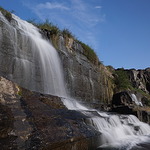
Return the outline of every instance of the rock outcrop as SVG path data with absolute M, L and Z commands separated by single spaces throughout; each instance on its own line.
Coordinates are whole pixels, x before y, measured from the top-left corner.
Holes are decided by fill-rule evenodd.
M 112 103 L 112 107 L 111 111 L 114 112 L 122 114 L 132 114 L 136 116 L 142 121 L 150 124 L 150 110 L 148 109 L 147 108 L 147 104 L 145 104 L 145 99 L 146 99 L 142 94 L 135 92 L 137 93 L 133 93 L 133 91 L 123 91 L 125 92 L 120 92 L 113 95 Z
M 59 97 L 47 95 L 45 95 L 27 90 L 8 80 L 0 76 L 0 143 L 1 149 L 6 150 L 13 149 L 17 150 L 24 149 L 52 149 L 59 150 L 61 149 L 70 150 L 75 148 L 76 150 L 85 149 L 96 149 L 96 144 L 91 142 L 99 136 L 99 133 L 89 125 L 86 125 L 84 121 L 87 117 L 79 112 L 68 110 L 66 108 L 61 101 Z
M 146 93 L 150 94 L 150 68 L 146 68 L 148 69 L 141 70 L 137 70 L 133 69 L 129 70 L 126 70 L 128 74 L 133 87 L 141 90 Z
M 94 105 L 101 104 L 110 103 L 111 98 L 113 94 L 113 85 L 111 81 L 112 81 L 113 76 L 103 64 L 95 65 L 88 60 L 86 56 L 84 56 L 82 46 L 76 41 L 72 39 L 69 39 L 67 43 L 66 42 L 64 36 L 60 36 L 58 40 L 58 52 L 59 52 L 63 67 L 65 76 L 65 80 L 69 94 L 73 97 L 77 98 L 75 99 L 83 100 L 83 102 L 91 102 L 88 104 Z
M 75 99 L 83 100 L 83 102 L 87 102 L 95 107 L 99 107 L 99 104 L 110 103 L 111 98 L 113 94 L 113 86 L 111 82 L 112 76 L 111 74 L 103 64 L 99 64 L 101 65 L 91 63 L 83 53 L 83 48 L 80 43 L 71 38 L 66 40 L 61 34 L 55 42 L 62 62 L 62 63 L 66 85 L 68 92 L 71 96 L 77 98 Z M 13 19 L 9 23 L 2 15 L 0 18 L 0 69 L 0 75 L 9 79 L 17 83 L 23 87 L 34 91 L 43 92 L 44 86 L 43 88 L 43 83 L 41 71 L 42 69 L 40 68 L 38 56 L 35 56 L 34 51 L 30 50 L 35 46 L 30 43 L 30 38 L 21 36 L 25 34 L 18 28 L 16 23 Z M 50 36 L 50 33 L 47 31 L 45 31 L 46 36 Z M 27 68 L 29 69 L 22 69 Z

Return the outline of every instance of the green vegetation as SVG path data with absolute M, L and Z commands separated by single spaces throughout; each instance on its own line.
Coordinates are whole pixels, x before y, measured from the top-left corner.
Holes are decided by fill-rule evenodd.
M 68 39 L 72 38 L 72 39 L 76 41 L 80 44 L 81 44 L 81 45 L 83 49 L 83 53 L 93 64 L 97 64 L 99 65 L 103 63 L 99 61 L 97 56 L 93 49 L 91 47 L 76 39 L 74 35 L 67 29 L 60 30 L 57 26 L 52 23 L 51 23 L 47 20 L 43 23 L 35 23 L 35 20 L 30 20 L 27 22 L 29 22 L 41 29 L 44 30 L 50 31 L 51 37 L 52 42 L 56 49 L 57 49 L 57 44 L 58 36 L 61 35 L 65 38 L 65 42 L 67 46 Z
M 114 78 L 115 81 L 114 82 L 116 86 L 116 90 L 127 90 L 132 88 L 132 86 L 127 73 L 122 67 L 121 69 L 117 69 L 115 72 L 115 80 Z
M 12 18 L 12 14 L 8 11 L 4 9 L 0 6 L 0 10 L 2 14 L 6 17 L 6 19 L 10 22 Z
M 94 64 L 98 64 L 98 61 L 100 65 L 102 63 L 99 61 L 97 56 L 94 50 L 88 45 L 87 45 L 84 43 L 80 41 L 79 42 L 81 45 L 83 49 L 83 54 Z
M 35 19 L 31 19 L 27 21 L 30 23 L 31 23 L 39 28 L 39 29 L 49 31 L 50 33 L 50 37 L 53 44 L 56 49 L 58 48 L 58 44 L 57 44 L 59 37 L 59 35 L 62 35 L 65 39 L 65 41 L 66 45 L 67 45 L 70 38 L 71 38 L 76 41 L 80 44 L 81 44 L 81 45 L 83 49 L 83 53 L 93 64 L 98 65 L 102 64 L 102 62 L 100 62 L 95 52 L 89 45 L 85 44 L 82 42 L 76 39 L 74 35 L 67 29 L 60 30 L 57 25 L 52 24 L 54 23 L 49 22 L 49 21 L 47 18 L 45 22 L 41 23 L 37 23 L 36 24 Z M 11 21 L 12 18 L 12 14 L 6 10 L 1 7 L 0 6 L 0 10 L 5 17 L 6 17 L 8 21 Z
M 64 38 L 71 38 L 75 39 L 75 36 L 71 33 L 72 32 L 67 29 L 63 29 L 62 32 L 61 32 Z
M 56 35 L 60 33 L 60 30 L 57 26 L 50 22 L 49 21 L 47 18 L 46 21 L 43 23 L 41 23 L 37 24 L 37 28 L 38 27 L 41 29 L 47 30 L 50 31 L 50 32 L 52 35 Z
M 131 81 L 130 83 L 129 77 L 126 71 L 127 70 L 125 70 L 122 68 L 118 69 L 113 71 L 113 68 L 111 66 L 107 66 L 108 69 L 112 70 L 112 71 L 114 75 L 114 81 L 112 83 L 114 82 L 115 86 L 115 92 L 119 92 L 125 90 L 130 90 L 141 94 L 142 96 L 143 94 L 142 102 L 144 105 L 145 106 L 150 107 L 150 96 L 149 94 L 145 92 L 140 89 L 138 89 L 132 86 Z

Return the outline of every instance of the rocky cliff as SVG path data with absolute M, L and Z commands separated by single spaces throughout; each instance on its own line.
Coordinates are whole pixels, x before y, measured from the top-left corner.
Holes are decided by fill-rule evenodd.
M 133 87 L 139 89 L 148 94 L 150 94 L 150 68 L 146 68 L 148 69 L 141 70 L 129 69 L 131 70 L 126 70 L 129 76 L 129 78 Z
M 65 81 L 67 86 L 68 92 L 71 96 L 81 100 L 87 101 L 91 103 L 91 105 L 96 105 L 102 103 L 109 103 L 113 94 L 113 86 L 111 82 L 112 75 L 103 64 L 94 64 L 85 56 L 83 52 L 84 50 L 80 43 L 76 41 L 72 38 L 64 38 L 63 35 L 59 35 L 55 41 L 55 45 L 60 55 L 64 72 Z M 38 58 L 33 51 L 31 51 L 34 45 L 31 45 L 28 37 L 23 38 L 23 32 L 17 27 L 16 23 L 12 18 L 11 22 L 7 21 L 2 15 L 0 18 L 0 31 L 1 35 L 0 40 L 0 75 L 5 77 L 11 80 L 28 89 L 36 91 L 43 92 L 42 82 L 40 71 L 41 69 L 39 63 Z M 50 40 L 50 38 L 50 34 L 47 30 L 46 34 Z M 23 77 L 28 76 L 28 79 Z M 27 67 L 29 69 L 23 69 Z
M 102 103 L 109 103 L 111 98 L 113 94 L 113 86 L 111 82 L 111 78 L 113 78 L 111 74 L 103 64 L 96 65 L 90 62 L 87 58 L 83 53 L 83 49 L 81 45 L 73 39 L 69 39 L 67 43 L 65 41 L 64 37 L 60 35 L 58 42 L 58 49 L 63 66 L 65 76 L 65 80 L 67 85 L 67 88 L 71 96 L 76 98 L 80 100 L 83 100 L 87 102 L 93 103 L 94 105 Z
M 75 39 L 74 37 L 66 35 L 63 33 L 56 33 L 51 30 L 43 29 L 40 28 L 40 32 L 42 33 L 44 38 L 46 38 L 51 41 L 51 42 L 57 50 L 59 54 L 63 68 L 65 81 L 68 92 L 71 96 L 81 101 L 96 108 L 100 108 L 102 106 L 106 104 L 110 104 L 114 93 L 120 92 L 124 90 L 127 90 L 139 92 L 138 90 L 143 91 L 144 96 L 149 99 L 150 85 L 150 69 L 140 70 L 134 70 L 136 69 L 128 70 L 121 70 L 121 72 L 111 67 L 106 67 L 96 58 L 89 57 L 94 53 L 90 53 L 87 55 L 88 52 L 85 53 L 86 46 L 81 42 Z M 30 39 L 22 37 L 23 33 L 17 26 L 15 21 L 8 14 L 9 18 L 5 18 L 7 13 L 6 12 L 5 17 L 1 15 L 0 20 L 0 70 L 0 75 L 9 79 L 17 83 L 23 87 L 32 90 L 42 92 L 44 88 L 42 82 L 40 71 L 41 69 L 39 63 L 38 58 L 33 51 L 31 51 L 34 45 L 31 46 Z M 25 74 L 28 78 L 24 78 Z M 146 103 L 150 103 L 148 99 Z M 23 68 L 29 68 L 25 70 Z
M 85 115 L 80 112 L 72 110 L 68 110 L 61 101 L 61 97 L 43 94 L 43 87 L 40 69 L 38 58 L 32 50 L 34 43 L 31 47 L 31 42 L 28 37 L 23 38 L 24 32 L 18 28 L 16 22 L 10 16 L 7 18 L 2 15 L 0 17 L 0 143 L 1 149 L 54 149 L 59 150 L 63 149 L 70 150 L 79 150 L 96 149 L 101 133 L 93 128 L 90 117 L 97 116 L 96 111 L 91 115 Z M 91 106 L 95 108 L 108 110 L 107 109 L 108 104 L 112 104 L 110 110 L 114 112 L 125 114 L 134 114 L 144 121 L 150 123 L 149 103 L 150 83 L 150 69 L 140 70 L 115 70 L 114 68 L 105 66 L 96 59 L 91 58 L 85 52 L 86 46 L 72 37 L 65 36 L 61 33 L 55 35 L 50 30 L 39 30 L 47 40 L 53 44 L 57 50 L 59 54 L 63 68 L 65 81 L 69 95 L 79 100 L 86 105 Z M 109 122 L 108 115 L 100 116 Z M 28 80 L 24 77 L 25 75 L 29 76 Z M 86 114 L 90 114 L 89 109 Z M 26 72 L 23 68 L 27 68 Z M 136 130 L 138 130 L 138 126 L 136 126 Z M 127 91 L 121 92 L 124 90 L 129 90 Z M 33 69 L 33 72 L 29 72 Z

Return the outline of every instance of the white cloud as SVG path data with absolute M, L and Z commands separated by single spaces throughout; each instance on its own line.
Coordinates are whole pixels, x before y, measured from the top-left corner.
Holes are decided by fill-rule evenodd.
M 71 0 L 72 6 L 72 14 L 75 18 L 76 19 L 83 23 L 87 26 L 92 27 L 98 24 L 99 23 L 104 21 L 106 19 L 102 18 L 105 17 L 99 13 L 97 14 L 93 8 L 93 5 L 92 7 L 91 3 L 86 2 L 82 0 Z M 97 7 L 96 5 L 96 8 L 100 8 L 102 7 L 98 5 Z
M 51 13 L 51 18 L 55 18 L 55 20 L 60 20 L 64 19 L 64 22 L 69 19 L 70 19 L 70 22 L 73 20 L 77 21 L 84 25 L 85 26 L 93 27 L 99 23 L 104 22 L 106 17 L 99 12 L 96 12 L 96 9 L 100 9 L 101 7 L 100 5 L 96 5 L 95 8 L 92 4 L 92 0 L 91 3 L 83 1 L 84 0 L 73 0 L 59 1 L 56 0 L 55 2 L 48 2 L 36 4 L 35 3 L 33 7 L 31 2 L 29 8 L 42 20 L 48 19 L 48 18 Z M 61 10 L 61 14 L 60 12 Z M 70 24 L 72 23 L 68 23 Z
M 27 6 L 39 17 L 37 18 L 42 19 L 40 20 L 45 21 L 45 19 L 48 19 L 55 24 L 56 24 L 61 28 L 67 28 L 71 30 L 79 39 L 86 43 L 90 43 L 90 45 L 96 45 L 97 41 L 94 35 L 94 33 L 100 32 L 97 29 L 98 25 L 103 22 L 105 21 L 105 14 L 102 14 L 101 9 L 103 7 L 101 7 L 98 2 L 95 6 L 92 2 L 92 0 L 87 1 L 81 0 L 65 0 L 67 1 L 59 0 L 55 0 L 55 3 L 54 1 L 41 3 L 37 4 L 29 2 L 31 4 Z
M 101 6 L 95 6 L 96 9 L 101 9 L 103 7 Z
M 47 2 L 45 3 L 41 3 L 36 6 L 36 9 L 58 9 L 65 10 L 69 10 L 69 8 L 64 5 L 60 3 L 55 3 L 57 2 L 53 3 Z

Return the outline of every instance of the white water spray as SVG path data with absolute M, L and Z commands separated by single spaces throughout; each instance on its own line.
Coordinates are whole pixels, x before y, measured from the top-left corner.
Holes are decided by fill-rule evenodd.
M 138 100 L 135 94 L 131 94 L 132 101 L 137 105 L 139 106 L 143 106 L 142 102 Z

